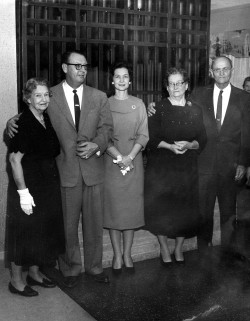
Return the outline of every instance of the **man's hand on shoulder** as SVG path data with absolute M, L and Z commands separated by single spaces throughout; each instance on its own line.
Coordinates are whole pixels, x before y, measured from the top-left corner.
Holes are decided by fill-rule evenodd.
M 235 180 L 237 181 L 241 180 L 246 173 L 246 169 L 245 166 L 241 165 L 237 165 L 236 169 Z
M 6 126 L 6 132 L 9 137 L 12 138 L 14 137 L 17 132 L 18 134 L 18 125 L 15 123 L 18 121 L 21 114 L 22 113 L 18 114 L 8 120 Z
M 151 104 L 150 102 L 147 108 L 147 113 L 148 117 L 153 116 L 156 112 L 155 106 L 155 102 L 151 102 Z
M 249 186 L 250 186 L 250 167 L 247 167 L 246 172 L 246 176 L 247 180 L 246 185 Z

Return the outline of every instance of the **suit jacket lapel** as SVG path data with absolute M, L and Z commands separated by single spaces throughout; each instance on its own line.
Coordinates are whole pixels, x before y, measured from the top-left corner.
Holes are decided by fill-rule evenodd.
M 214 88 L 213 86 L 211 87 L 207 87 L 207 97 L 205 99 L 206 103 L 207 113 L 208 116 L 214 124 L 216 127 L 216 121 L 214 111 L 213 98 L 213 94 Z
M 66 118 L 75 129 L 75 125 L 69 108 L 64 91 L 62 86 L 63 82 L 62 82 L 58 88 L 58 92 L 56 93 L 57 97 L 56 101 L 58 102 L 58 106 L 59 108 Z M 72 98 L 73 100 L 73 95 Z
M 77 131 L 80 131 L 81 127 L 84 127 L 84 124 L 87 118 L 87 116 L 89 112 L 91 109 L 91 104 L 92 106 L 91 99 L 91 94 L 88 86 L 83 85 L 83 92 L 81 106 L 81 111 L 79 125 L 79 130 Z
M 237 94 L 235 94 L 234 88 L 231 84 L 231 91 L 229 100 L 226 112 L 223 123 L 221 129 L 221 130 L 227 126 L 228 123 L 230 125 L 231 122 L 234 117 L 234 106 L 237 105 L 238 101 Z

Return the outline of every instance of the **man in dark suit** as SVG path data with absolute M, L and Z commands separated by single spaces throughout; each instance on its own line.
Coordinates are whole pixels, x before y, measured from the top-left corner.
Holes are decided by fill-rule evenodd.
M 112 118 L 108 101 L 106 94 L 84 84 L 87 73 L 87 61 L 84 55 L 78 51 L 71 51 L 64 54 L 62 58 L 62 68 L 65 74 L 65 80 L 56 86 L 51 88 L 52 95 L 48 109 L 48 113 L 59 140 L 61 148 L 60 155 L 56 158 L 60 176 L 66 247 L 66 253 L 59 258 L 59 266 L 64 276 L 64 285 L 71 288 L 77 284 L 77 278 L 82 268 L 81 255 L 78 237 L 78 229 L 81 212 L 82 218 L 85 274 L 98 282 L 109 283 L 108 275 L 104 274 L 102 266 L 103 218 L 103 191 L 104 167 L 103 154 L 107 147 L 111 138 L 113 130 Z
M 190 100 L 195 101 L 199 105 L 203 112 L 203 119 L 207 134 L 207 144 L 198 159 L 199 167 L 199 187 L 200 209 L 202 220 L 200 232 L 197 238 L 198 246 L 201 251 L 212 244 L 214 210 L 215 202 L 217 196 L 220 212 L 221 238 L 221 244 L 226 247 L 228 241 L 225 231 L 226 224 L 230 218 L 235 216 L 236 212 L 236 196 L 237 186 L 236 182 L 242 179 L 250 160 L 250 103 L 249 94 L 231 85 L 230 81 L 233 69 L 231 60 L 226 57 L 216 57 L 212 64 L 211 69 L 214 80 L 214 84 L 204 87 L 196 89 L 191 93 Z M 148 110 L 149 117 L 155 112 L 150 103 Z
M 216 57 L 212 64 L 211 69 L 215 84 L 192 91 L 190 99 L 198 103 L 203 112 L 203 119 L 207 134 L 207 144 L 198 159 L 199 167 L 200 210 L 202 217 L 202 224 L 200 232 L 197 238 L 198 242 L 198 246 L 200 250 L 212 243 L 214 209 L 216 196 L 218 200 L 220 214 L 221 240 L 221 244 L 226 247 L 228 242 L 225 231 L 226 224 L 230 217 L 234 217 L 236 213 L 236 196 L 237 186 L 236 182 L 242 179 L 250 160 L 249 150 L 250 140 L 250 122 L 249 118 L 250 108 L 250 102 L 249 95 L 245 92 L 231 85 L 230 81 L 233 69 L 231 60 L 226 57 Z

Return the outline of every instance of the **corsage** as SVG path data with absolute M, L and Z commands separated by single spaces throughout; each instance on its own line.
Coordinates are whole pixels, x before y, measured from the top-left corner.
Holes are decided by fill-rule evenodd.
M 121 172 L 123 176 L 127 174 L 127 171 L 128 173 L 131 169 L 130 166 L 127 167 L 123 169 L 120 169 Z M 113 163 L 117 164 L 122 161 L 122 156 L 120 155 L 118 155 L 116 159 L 113 159 Z

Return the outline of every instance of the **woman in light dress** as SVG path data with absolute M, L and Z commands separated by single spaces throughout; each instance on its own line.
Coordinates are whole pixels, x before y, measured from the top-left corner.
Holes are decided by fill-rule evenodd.
M 116 63 L 112 70 L 113 84 L 115 88 L 115 94 L 109 100 L 114 126 L 114 133 L 112 143 L 107 150 L 105 157 L 104 207 L 104 225 L 109 231 L 114 253 L 112 266 L 114 273 L 118 273 L 122 271 L 123 263 L 128 271 L 134 272 L 133 261 L 131 255 L 131 251 L 134 235 L 134 230 L 144 226 L 144 173 L 142 151 L 145 147 L 148 141 L 148 129 L 146 109 L 142 100 L 128 94 L 128 89 L 131 84 L 131 68 L 126 62 Z M 123 250 L 121 245 L 123 239 Z

